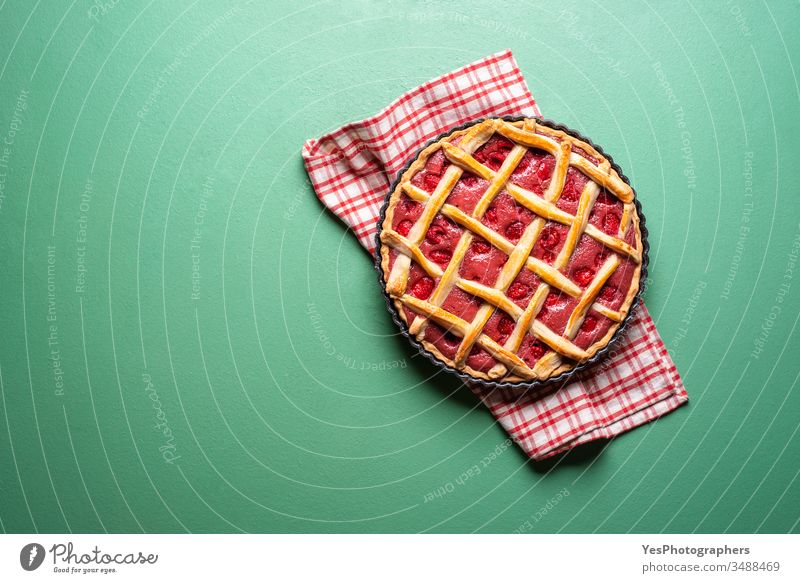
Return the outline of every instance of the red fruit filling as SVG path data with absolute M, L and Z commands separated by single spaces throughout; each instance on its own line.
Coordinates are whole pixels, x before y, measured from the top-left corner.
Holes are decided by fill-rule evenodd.
M 589 182 L 587 177 L 581 172 L 570 166 L 567 172 L 567 178 L 561 195 L 556 203 L 557 207 L 564 211 L 574 215 L 577 211 L 579 200 L 582 193 L 585 187 Z
M 433 291 L 435 286 L 433 279 L 427 276 L 424 276 L 412 284 L 410 291 L 411 295 L 422 300 L 429 298 Z
M 609 252 L 604 250 L 596 254 L 593 262 L 594 266 L 599 269 L 605 262 L 609 256 Z
M 538 360 L 547 352 L 547 347 L 540 341 L 528 334 L 523 339 L 518 352 L 519 356 L 525 361 L 528 366 L 533 367 Z
M 605 285 L 599 295 L 600 299 L 601 299 L 605 302 L 613 302 L 616 297 L 618 290 L 613 286 Z
M 402 195 L 399 202 L 395 207 L 392 220 L 392 228 L 403 236 L 407 236 L 414 222 L 416 222 L 422 213 L 422 205 L 409 198 L 405 195 Z
M 460 180 L 464 185 L 471 188 L 478 184 L 480 178 L 476 175 L 468 172 L 464 172 Z
M 557 223 L 550 222 L 542 231 L 535 245 L 531 254 L 534 257 L 539 259 L 548 264 L 552 264 L 555 260 L 569 231 L 567 226 Z
M 594 331 L 597 327 L 598 321 L 596 317 L 589 315 L 584 320 L 582 324 L 581 329 L 586 332 L 590 332 Z
M 574 279 L 580 286 L 585 287 L 589 285 L 592 281 L 594 279 L 595 273 L 591 268 L 584 267 L 577 270 L 574 275 Z
M 542 159 L 537 166 L 536 171 L 536 176 L 542 181 L 546 180 L 551 176 L 555 166 L 555 160 L 551 155 Z
M 430 156 L 425 166 L 425 170 L 432 174 L 440 176 L 443 174 L 445 167 L 446 159 L 443 152 L 439 150 Z
M 508 239 L 515 243 L 520 239 L 524 231 L 525 227 L 523 223 L 519 221 L 516 221 L 509 224 L 505 229 L 505 233 Z
M 509 335 L 513 332 L 515 328 L 515 324 L 513 320 L 504 315 L 498 324 L 498 329 L 501 333 L 505 335 Z
M 555 159 L 549 154 L 539 151 L 533 151 L 529 150 L 524 156 L 510 177 L 510 181 L 515 184 L 540 196 L 542 196 L 550 181 L 555 165 Z
M 431 259 L 438 264 L 442 265 L 446 265 L 450 260 L 452 256 L 451 252 L 447 250 L 435 249 L 428 253 Z
M 596 342 L 606 334 L 612 325 L 612 321 L 596 312 L 591 312 L 586 317 L 581 327 L 573 340 L 578 347 L 585 349 Z
M 430 243 L 434 245 L 442 243 L 447 237 L 447 231 L 443 226 L 434 224 L 430 226 L 429 230 L 426 234 L 425 239 Z
M 485 240 L 481 238 L 477 238 L 473 240 L 471 247 L 474 253 L 479 254 L 485 254 L 490 252 L 492 248 L 490 244 Z
M 556 292 L 551 292 L 547 298 L 553 297 L 549 302 L 546 300 L 536 318 L 557 334 L 563 334 L 570 316 L 578 304 L 578 299 Z
M 556 305 L 561 299 L 561 295 L 558 293 L 549 293 L 545 300 L 545 305 L 549 307 Z
M 413 226 L 413 222 L 409 220 L 402 220 L 398 225 L 396 229 L 397 232 L 404 237 L 408 235 L 410 231 Z
M 510 285 L 507 294 L 514 303 L 523 309 L 527 307 L 530 297 L 542 282 L 535 274 L 526 268 L 523 268 Z M 512 295 L 520 296 L 515 298 Z
M 409 214 L 414 212 L 418 209 L 420 205 L 416 201 L 409 199 L 405 199 L 401 201 L 401 206 L 404 212 Z
M 495 135 L 490 139 L 473 154 L 475 159 L 493 170 L 498 170 L 507 156 L 514 146 L 512 142 L 503 137 Z
M 476 239 L 470 246 L 459 269 L 459 274 L 462 278 L 478 282 L 484 285 L 494 285 L 495 282 L 503 266 L 507 261 L 507 255 L 501 251 L 493 247 L 481 239 Z
M 509 288 L 507 294 L 511 299 L 516 300 L 520 300 L 526 298 L 531 292 L 531 288 L 525 284 L 518 282 L 514 282 Z
M 434 191 L 440 180 L 441 176 L 429 173 L 425 173 L 422 179 L 423 187 L 426 191 L 430 192 Z
M 630 287 L 637 265 L 625 257 L 610 276 L 601 292 L 602 303 L 612 310 L 618 310 L 621 306 Z
M 574 181 L 570 179 L 568 179 L 563 188 L 560 198 L 566 201 L 576 201 L 579 197 L 580 193 L 577 189 L 576 185 Z
M 618 199 L 609 193 L 605 190 L 602 190 L 598 196 L 595 203 L 597 205 L 612 205 L 612 206 L 616 204 Z
M 480 307 L 482 301 L 457 287 L 454 287 L 442 303 L 442 308 L 460 318 L 466 321 L 471 322 Z
M 559 232 L 552 226 L 547 226 L 542 232 L 540 236 L 540 242 L 541 246 L 548 250 L 553 250 L 557 246 L 561 239 Z
M 608 234 L 614 236 L 618 235 L 620 224 L 620 217 L 613 212 L 609 212 L 604 216 L 602 224 L 603 226 L 603 231 Z
M 452 347 L 456 347 L 461 343 L 461 338 L 449 331 L 448 331 L 443 335 L 442 339 L 445 343 Z

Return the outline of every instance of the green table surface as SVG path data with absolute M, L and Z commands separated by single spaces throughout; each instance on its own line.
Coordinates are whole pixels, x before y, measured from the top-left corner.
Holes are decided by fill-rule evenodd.
M 0 528 L 9 532 L 419 532 L 724 532 L 800 531 L 798 342 L 800 224 L 797 158 L 800 148 L 800 5 L 796 2 L 569 2 L 565 3 L 361 1 L 305 3 L 192 1 L 160 2 L 51 2 L 10 0 L 0 3 L 0 227 L 2 267 L 0 313 Z M 316 202 L 299 155 L 304 140 L 376 112 L 404 90 L 505 47 L 512 50 L 544 114 L 592 137 L 614 156 L 638 189 L 650 231 L 652 280 L 645 299 L 690 394 L 690 404 L 649 425 L 550 462 L 531 463 L 462 384 L 415 357 L 387 315 L 370 260 L 342 224 Z

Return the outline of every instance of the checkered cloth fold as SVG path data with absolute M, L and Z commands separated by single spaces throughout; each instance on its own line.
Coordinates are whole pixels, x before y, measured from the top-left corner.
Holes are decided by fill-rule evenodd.
M 378 215 L 391 183 L 408 160 L 423 144 L 450 128 L 481 117 L 509 115 L 541 116 L 540 112 L 509 50 L 482 59 L 455 71 L 429 81 L 401 96 L 373 117 L 346 125 L 317 139 L 307 140 L 301 154 L 319 200 L 350 227 L 361 243 L 370 253 L 374 252 Z M 490 390 L 472 385 L 471 389 L 491 411 L 516 443 L 532 458 L 540 460 L 594 439 L 609 438 L 668 413 L 688 400 L 684 386 L 645 306 L 640 303 L 625 330 L 624 336 L 601 363 L 575 376 L 562 385 L 538 391 Z

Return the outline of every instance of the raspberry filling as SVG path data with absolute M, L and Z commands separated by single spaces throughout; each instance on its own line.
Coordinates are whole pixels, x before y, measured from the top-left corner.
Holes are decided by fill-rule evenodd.
M 501 333 L 505 335 L 509 335 L 513 332 L 515 328 L 515 324 L 513 320 L 507 316 L 503 316 L 500 320 L 498 324 L 498 329 Z
M 519 357 L 530 367 L 533 367 L 538 360 L 547 352 L 548 347 L 538 340 L 529 334 L 526 334 L 523 339 L 518 352 Z
M 583 322 L 583 323 L 573 341 L 579 347 L 583 349 L 587 348 L 605 336 L 613 323 L 610 319 L 606 318 L 594 310 L 590 310 Z
M 478 202 L 488 187 L 489 183 L 477 176 L 468 172 L 464 172 L 447 198 L 446 203 L 456 207 L 468 214 L 472 214 Z
M 585 234 L 581 236 L 566 268 L 566 275 L 580 287 L 585 288 L 590 285 L 597 273 L 598 269 L 603 263 L 608 256 L 608 252 L 605 247 L 594 239 Z
M 429 321 L 426 327 L 425 332 L 424 339 L 432 344 L 446 357 L 450 359 L 454 358 L 461 340 L 459 337 L 452 333 L 447 331 L 437 324 L 433 322 Z
M 510 298 L 514 300 L 521 301 L 530 297 L 533 291 L 529 286 L 523 283 L 517 282 L 513 282 L 509 288 L 507 293 Z
M 420 245 L 420 249 L 424 255 L 444 269 L 447 265 L 452 257 L 454 251 L 463 232 L 461 228 L 453 222 L 439 213 L 433 220 L 426 234 L 424 239 Z
M 433 291 L 435 286 L 435 283 L 433 279 L 426 275 L 421 277 L 412 283 L 409 289 L 409 293 L 413 296 L 419 299 L 425 300 L 429 298 Z
M 410 295 L 419 299 L 426 300 L 430 297 L 438 283 L 438 279 L 430 278 L 420 265 L 412 261 L 409 272 L 409 276 L 407 281 L 406 292 Z M 413 322 L 416 317 L 415 313 L 407 307 L 403 305 L 403 313 L 409 325 Z M 390 256 L 390 269 L 397 257 L 397 252 L 393 250 Z
M 455 286 L 442 304 L 442 307 L 460 318 L 468 322 L 472 321 L 482 302 L 477 298 L 469 294 Z
M 556 203 L 557 207 L 573 215 L 576 214 L 580 197 L 589 180 L 584 174 L 573 167 L 569 167 L 566 179 L 561 195 Z
M 613 310 L 619 310 L 626 298 L 637 266 L 635 263 L 626 258 L 622 260 L 620 264 L 605 283 L 596 301 L 604 305 Z
M 472 249 L 475 254 L 487 254 L 491 251 L 492 247 L 487 241 L 479 237 L 474 237 L 472 244 Z
M 403 194 L 394 208 L 392 220 L 392 228 L 397 232 L 403 236 L 407 236 L 414 224 L 422 213 L 422 205 L 410 199 L 407 195 Z
M 526 268 L 523 268 L 508 288 L 506 294 L 515 304 L 524 309 L 541 283 L 541 281 L 536 275 Z
M 549 185 L 555 166 L 555 158 L 549 154 L 542 152 L 529 150 L 523 157 L 520 163 L 511 175 L 510 180 L 513 183 L 540 196 L 542 196 Z
M 482 372 L 488 372 L 497 362 L 489 353 L 480 346 L 476 345 L 472 349 L 466 361 L 466 364 L 473 369 Z
M 488 141 L 474 152 L 473 157 L 479 162 L 495 171 L 501 167 L 505 159 L 513 148 L 514 144 L 504 137 L 497 135 L 493 135 Z
M 604 190 L 598 196 L 590 214 L 588 222 L 611 236 L 618 237 L 622 214 L 624 209 L 623 203 L 618 199 Z
M 493 286 L 508 258 L 506 254 L 490 245 L 484 239 L 476 238 L 467 250 L 459 270 L 459 274 L 461 278 L 473 281 L 488 286 Z
M 450 165 L 441 149 L 439 149 L 429 156 L 424 167 L 412 177 L 411 182 L 414 185 L 430 193 L 436 188 L 444 173 Z
M 482 223 L 502 235 L 511 242 L 515 244 L 520 240 L 526 228 L 533 220 L 535 216 L 531 211 L 520 205 L 506 192 L 502 192 L 495 198 L 482 219 Z
M 489 319 L 484 327 L 483 332 L 500 344 L 504 344 L 514 329 L 514 323 L 510 316 L 498 309 L 493 314 Z
M 560 335 L 564 333 L 568 321 L 570 316 L 578 304 L 578 299 L 569 296 L 552 290 L 548 295 L 536 318 L 556 333 Z
M 567 226 L 559 223 L 549 222 L 543 229 L 532 251 L 531 255 L 536 258 L 541 260 L 546 263 L 552 265 L 561 249 L 569 231 Z

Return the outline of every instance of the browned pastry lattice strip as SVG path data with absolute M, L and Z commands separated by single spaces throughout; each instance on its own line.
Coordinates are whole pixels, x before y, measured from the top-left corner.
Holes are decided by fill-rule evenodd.
M 568 232 L 561 250 L 553 263 L 554 267 L 559 270 L 565 267 L 572 256 L 577 245 L 578 241 L 584 230 L 587 223 L 590 212 L 599 193 L 599 189 L 596 183 L 588 182 L 581 195 L 576 215 Z

